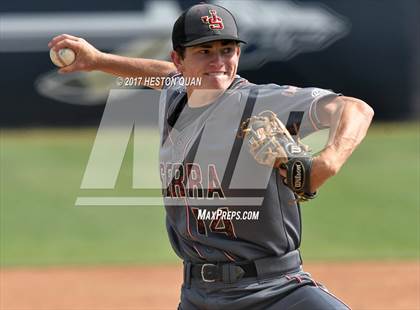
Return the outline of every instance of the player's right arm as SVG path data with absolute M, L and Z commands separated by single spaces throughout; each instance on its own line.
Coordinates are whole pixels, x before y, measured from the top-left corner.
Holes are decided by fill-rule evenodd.
M 67 73 L 81 71 L 100 71 L 122 77 L 141 77 L 145 78 L 150 77 L 165 77 L 177 70 L 172 62 L 150 59 L 126 57 L 102 52 L 97 49 L 84 39 L 66 34 L 62 34 L 53 38 L 47 46 L 56 51 L 63 48 L 71 48 L 76 54 L 76 59 L 74 63 L 59 70 L 60 73 Z M 155 88 L 160 89 L 163 85 L 156 85 Z

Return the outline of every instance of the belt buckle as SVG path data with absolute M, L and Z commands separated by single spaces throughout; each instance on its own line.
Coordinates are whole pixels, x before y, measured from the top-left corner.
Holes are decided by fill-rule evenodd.
M 207 264 L 203 264 L 201 268 L 201 277 L 204 282 L 209 282 L 207 283 L 215 282 L 215 278 L 213 279 L 207 279 L 205 276 L 205 268 L 208 267 L 216 267 L 217 269 L 217 265 L 213 264 L 211 264 L 205 263 Z

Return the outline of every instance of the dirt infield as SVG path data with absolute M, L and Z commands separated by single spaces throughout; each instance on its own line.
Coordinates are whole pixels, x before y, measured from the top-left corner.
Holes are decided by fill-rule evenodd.
M 163 266 L 159 267 L 122 267 L 19 269 L 7 269 L 1 270 L 0 287 L 0 310 L 27 310 L 32 309 L 41 310 L 93 310 L 176 309 L 178 302 L 178 296 L 182 273 L 180 266 Z M 335 294 L 339 296 L 355 310 L 377 310 L 381 309 L 403 310 L 420 309 L 419 293 L 420 289 L 420 262 L 391 263 L 377 262 L 363 263 L 305 263 L 305 270 L 311 273 L 318 281 L 323 283 Z

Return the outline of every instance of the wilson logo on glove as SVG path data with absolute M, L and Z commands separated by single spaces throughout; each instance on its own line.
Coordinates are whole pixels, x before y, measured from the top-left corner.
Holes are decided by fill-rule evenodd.
M 294 162 L 292 167 L 293 183 L 293 188 L 295 188 L 297 190 L 301 190 L 303 189 L 304 179 L 303 179 L 305 174 L 304 172 L 304 168 L 302 162 L 298 161 Z

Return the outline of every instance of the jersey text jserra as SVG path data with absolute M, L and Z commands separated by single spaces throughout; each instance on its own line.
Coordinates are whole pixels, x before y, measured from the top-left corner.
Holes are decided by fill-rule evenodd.
M 204 198 L 211 199 L 216 197 L 219 198 L 224 198 L 225 196 L 221 186 L 220 178 L 218 177 L 216 168 L 214 164 L 207 165 L 206 173 L 202 174 L 202 169 L 200 165 L 196 163 L 188 163 L 184 165 L 183 163 L 160 163 L 160 173 L 163 184 L 170 184 L 164 188 L 164 197 L 172 197 L 181 198 L 185 197 L 196 198 Z

